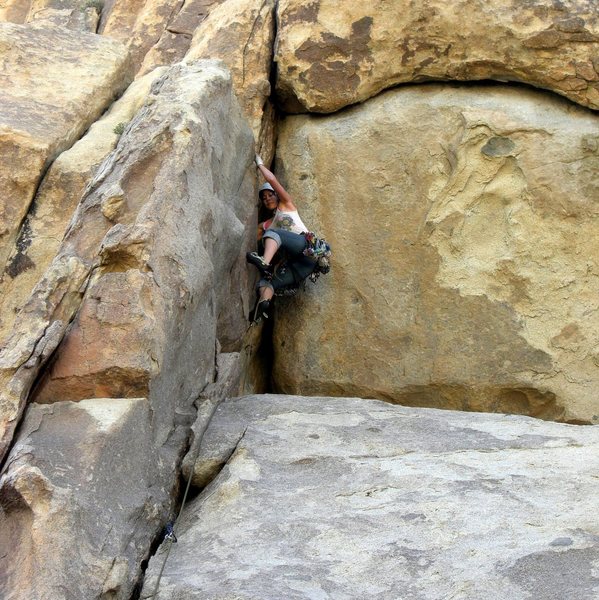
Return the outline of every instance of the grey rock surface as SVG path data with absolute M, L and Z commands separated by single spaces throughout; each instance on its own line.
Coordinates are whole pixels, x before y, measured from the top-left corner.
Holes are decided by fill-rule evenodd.
M 546 422 L 525 417 L 398 407 L 375 400 L 265 395 L 229 400 L 220 405 L 204 439 L 205 451 L 219 447 L 235 450 L 221 473 L 185 510 L 178 526 L 178 543 L 172 545 L 157 597 L 163 600 L 218 599 L 334 599 L 365 598 L 417 600 L 476 599 L 588 600 L 598 595 L 599 527 L 596 521 L 599 432 L 597 428 Z M 166 554 L 163 546 L 150 562 L 141 598 L 150 598 Z
M 141 564 L 175 507 L 180 471 L 200 393 L 214 383 L 221 308 L 225 302 L 239 309 L 225 326 L 240 339 L 248 324 L 240 303 L 249 296 L 247 277 L 231 278 L 232 266 L 240 263 L 255 229 L 247 226 L 253 212 L 254 169 L 249 169 L 253 155 L 253 136 L 234 97 L 229 72 L 216 62 L 203 61 L 173 67 L 153 84 L 151 93 L 89 185 L 58 252 L 16 321 L 10 341 L 0 353 L 0 450 L 11 447 L 4 472 L 8 480 L 2 500 L 11 511 L 4 530 L 21 541 L 20 553 L 0 553 L 11 579 L 0 590 L 1 600 L 114 600 L 129 599 L 141 570 Z M 85 450 L 89 432 L 86 419 L 62 419 L 49 434 L 41 430 L 42 446 L 32 427 L 15 444 L 11 444 L 21 413 L 57 410 L 25 402 L 35 381 L 34 397 L 41 403 L 109 398 L 107 411 L 116 411 L 132 398 L 146 398 L 144 417 L 132 422 L 124 444 L 141 463 L 131 460 L 127 451 L 116 457 L 110 436 L 89 461 Z M 101 470 L 107 482 L 96 498 L 89 498 L 89 473 Z M 127 503 L 114 496 L 117 485 L 127 497 Z M 53 364 L 38 377 L 49 355 Z M 224 377 L 227 360 L 218 363 Z M 46 450 L 59 458 L 46 461 Z M 56 482 L 64 472 L 68 483 Z M 50 518 L 37 516 L 50 509 Z
M 139 576 L 140 562 L 148 553 L 148 532 L 158 528 L 163 503 L 168 494 L 155 475 L 155 456 L 151 447 L 151 412 L 147 399 L 99 399 L 30 406 L 0 482 L 0 596 L 5 600 L 77 600 L 96 598 L 126 599 L 131 595 L 134 580 Z

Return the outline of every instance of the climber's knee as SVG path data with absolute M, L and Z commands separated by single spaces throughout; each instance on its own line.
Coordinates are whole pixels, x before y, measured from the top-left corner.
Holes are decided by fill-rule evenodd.
M 263 237 L 263 241 L 266 239 L 270 239 L 274 240 L 277 245 L 277 247 L 281 247 L 282 241 L 280 236 L 277 232 L 273 231 L 267 230 L 264 233 Z

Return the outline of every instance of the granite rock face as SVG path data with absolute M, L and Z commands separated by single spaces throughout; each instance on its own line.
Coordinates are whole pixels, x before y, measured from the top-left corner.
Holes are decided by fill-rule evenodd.
M 317 598 L 419 598 L 431 600 L 484 598 L 492 588 L 496 600 L 530 597 L 584 599 L 593 597 L 599 585 L 596 569 L 599 534 L 594 512 L 596 481 L 592 476 L 599 466 L 599 429 L 544 422 L 525 417 L 463 413 L 398 407 L 374 400 L 265 396 L 253 396 L 221 403 L 203 441 L 207 452 L 216 445 L 229 447 L 230 458 L 216 479 L 185 508 L 178 532 L 178 543 L 172 546 L 156 598 L 174 600 Z M 141 598 L 150 598 L 164 559 L 165 546 L 151 560 Z
M 211 11 L 209 15 L 196 30 L 186 57 L 186 61 L 211 58 L 223 60 L 232 73 L 235 89 L 245 114 L 253 130 L 255 139 L 259 140 L 261 131 L 265 103 L 271 92 L 271 88 L 269 80 L 274 39 L 274 16 L 275 4 L 274 0 L 225 0 Z
M 31 386 L 49 355 L 53 353 L 72 320 L 68 335 L 54 356 L 54 363 L 36 389 L 36 398 L 45 402 L 102 397 L 148 397 L 159 423 L 156 438 L 162 444 L 171 434 L 175 410 L 187 410 L 204 386 L 214 380 L 216 340 L 239 341 L 246 329 L 248 279 L 232 275 L 232 267 L 247 248 L 253 204 L 254 180 L 252 171 L 247 169 L 253 156 L 253 137 L 233 96 L 230 77 L 222 67 L 208 62 L 176 67 L 156 82 L 145 106 L 129 124 L 117 146 L 90 183 L 58 253 L 19 314 L 0 357 L 3 446 L 8 445 Z
M 194 35 L 201 24 L 223 0 L 188 0 L 183 3 L 179 2 L 177 11 L 173 12 L 160 38 L 146 54 L 139 71 L 140 75 L 147 72 L 159 65 L 169 65 L 182 60 L 189 49 Z M 219 58 L 216 56 L 212 57 L 208 56 L 203 58 Z
M 102 17 L 98 30 L 103 36 L 115 39 L 126 45 L 130 53 L 135 70 L 139 69 L 146 55 L 160 39 L 172 18 L 177 14 L 185 0 L 112 0 L 103 8 Z
M 278 172 L 300 207 L 304 221 L 333 244 L 333 270 L 293 300 L 279 301 L 275 323 L 275 361 L 273 375 L 276 391 L 309 395 L 349 395 L 378 398 L 409 405 L 530 414 L 547 419 L 590 422 L 598 420 L 599 274 L 598 202 L 599 121 L 587 110 L 540 92 L 502 87 L 430 86 L 391 90 L 363 105 L 329 117 L 292 116 L 284 121 L 278 144 Z
M 98 25 L 103 3 L 103 0 L 1 0 L 0 5 L 0 21 L 6 21 L 20 24 L 33 23 L 46 27 L 59 26 L 74 30 L 95 33 Z
M 565 0 L 560 2 L 505 0 L 461 0 L 450 2 L 431 0 L 412 2 L 405 0 L 339 3 L 335 0 L 283 0 L 279 3 L 276 54 L 278 91 L 287 112 L 333 112 L 345 106 L 363 101 L 396 84 L 429 80 L 455 80 L 468 81 L 490 79 L 521 82 L 551 90 L 585 106 L 599 109 L 599 16 L 595 0 Z
M 4 271 L 7 258 L 13 247 L 22 221 L 26 215 L 44 171 L 59 153 L 69 148 L 101 114 L 121 91 L 127 87 L 131 76 L 127 52 L 121 44 L 92 34 L 71 31 L 61 27 L 49 27 L 0 23 L 0 153 L 2 160 L 0 167 L 0 269 Z
M 104 159 L 113 151 L 119 139 L 119 129 L 127 125 L 143 104 L 153 80 L 164 73 L 164 69 L 157 69 L 150 74 L 133 82 L 119 100 L 114 103 L 106 114 L 92 125 L 87 133 L 68 150 L 59 155 L 49 168 L 40 184 L 31 208 L 22 225 L 17 239 L 7 262 L 6 270 L 0 280 L 0 347 L 11 330 L 16 316 L 59 249 L 63 236 L 87 185 Z
M 152 421 L 148 401 L 141 399 L 92 399 L 78 403 L 62 402 L 49 406 L 31 405 L 0 482 L 0 542 L 3 549 L 12 548 L 10 553 L 2 552 L 0 558 L 0 595 L 7 600 L 55 599 L 70 600 L 101 598 L 128 599 L 139 575 L 141 562 L 147 555 L 150 542 L 164 517 L 171 493 L 159 476 L 160 461 L 152 442 Z

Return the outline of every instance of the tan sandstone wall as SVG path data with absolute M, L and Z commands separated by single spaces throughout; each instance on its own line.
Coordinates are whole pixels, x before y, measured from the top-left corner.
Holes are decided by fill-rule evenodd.
M 298 203 L 308 225 L 317 228 L 334 246 L 333 270 L 294 301 L 278 303 L 276 319 L 274 380 L 277 390 L 290 393 L 375 397 L 412 405 L 522 413 L 553 419 L 594 421 L 598 419 L 597 380 L 599 332 L 597 284 L 599 247 L 598 207 L 599 121 L 590 112 L 539 92 L 503 87 L 412 86 L 387 92 L 362 105 L 329 117 L 288 117 L 283 124 L 278 147 L 278 170 Z
M 61 27 L 48 27 L 0 23 L 0 152 L 3 159 L 0 168 L 0 269 L 4 270 L 7 258 L 16 240 L 21 223 L 27 213 L 43 173 L 57 155 L 71 146 L 127 85 L 131 76 L 127 51 L 121 44 L 92 34 L 71 31 Z M 27 68 L 23 68 L 24 56 Z
M 576 102 L 595 109 L 599 108 L 599 61 L 596 48 L 599 41 L 599 15 L 595 0 L 564 0 L 559 2 L 508 0 L 424 0 L 417 2 L 406 0 L 359 2 L 340 2 L 336 0 L 280 0 L 278 15 L 278 35 L 275 59 L 278 73 L 277 88 L 286 110 L 293 112 L 332 112 L 350 104 L 363 101 L 384 89 L 405 82 L 433 80 L 457 80 L 470 81 L 486 79 L 523 82 L 559 93 Z

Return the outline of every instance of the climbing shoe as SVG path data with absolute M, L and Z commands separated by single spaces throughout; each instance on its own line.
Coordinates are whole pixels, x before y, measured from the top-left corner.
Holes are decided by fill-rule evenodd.
M 252 323 L 258 323 L 261 321 L 269 318 L 269 311 L 271 303 L 269 300 L 262 300 L 257 303 L 253 313 Z
M 262 257 L 255 252 L 248 252 L 246 255 L 246 261 L 251 264 L 257 267 L 263 275 L 267 278 L 272 278 L 272 269 L 271 265 L 267 264 Z

